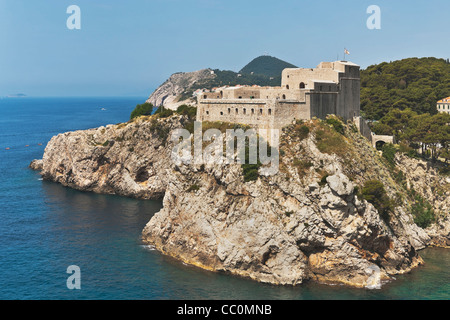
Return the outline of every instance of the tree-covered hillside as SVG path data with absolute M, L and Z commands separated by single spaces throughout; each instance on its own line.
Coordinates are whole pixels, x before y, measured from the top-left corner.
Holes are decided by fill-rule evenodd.
M 268 56 L 261 56 L 256 58 L 249 63 L 242 69 L 238 72 L 242 74 L 246 74 L 263 75 L 269 77 L 280 77 L 283 70 L 287 68 L 297 68 L 297 67 L 289 63 L 274 57 Z
M 249 85 L 272 86 L 281 86 L 281 74 L 276 77 L 271 77 L 263 75 L 257 74 L 240 74 L 233 71 L 220 70 L 214 69 L 215 77 L 211 79 L 198 80 L 195 84 L 185 90 L 181 96 L 179 100 L 183 100 L 191 97 L 193 92 L 198 89 L 211 89 L 215 87 L 242 85 Z
M 388 63 L 384 62 L 379 64 L 370 66 L 366 69 L 361 71 L 361 108 L 364 116 L 368 119 L 379 120 L 391 110 L 395 108 L 402 110 L 409 108 L 419 114 L 427 113 L 436 114 L 436 102 L 441 99 L 450 96 L 450 64 L 448 60 L 433 58 L 409 58 Z

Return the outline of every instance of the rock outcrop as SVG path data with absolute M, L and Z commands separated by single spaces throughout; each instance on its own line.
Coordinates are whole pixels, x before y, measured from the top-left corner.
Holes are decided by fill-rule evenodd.
M 192 96 L 183 96 L 195 83 L 207 81 L 209 79 L 213 79 L 216 75 L 209 69 L 204 69 L 197 71 L 184 73 L 184 72 L 174 74 L 152 93 L 146 102 L 151 103 L 155 106 L 163 106 L 170 109 L 175 110 L 182 104 L 195 104 L 196 102 Z
M 167 180 L 166 170 L 170 164 L 170 149 L 164 147 L 170 130 L 182 126 L 184 118 L 175 116 L 165 121 L 159 120 L 147 121 L 142 118 L 122 124 L 60 134 L 52 138 L 46 147 L 42 160 L 33 161 L 30 166 L 40 170 L 44 179 L 53 181 L 78 190 L 117 195 L 145 199 L 158 199 L 164 196 Z
M 450 210 L 450 177 L 445 177 L 439 174 L 438 170 L 432 163 L 419 159 L 412 158 L 399 154 L 396 158 L 397 167 L 401 169 L 406 179 L 407 188 L 414 190 L 432 206 L 436 217 L 436 222 L 426 229 L 427 234 L 432 238 L 430 244 L 443 247 L 450 247 L 450 218 L 449 214 Z
M 163 198 L 163 208 L 153 216 L 142 232 L 142 240 L 163 253 L 208 270 L 226 272 L 269 283 L 296 285 L 308 280 L 374 288 L 397 274 L 407 272 L 423 262 L 417 251 L 431 243 L 434 229 L 422 230 L 414 222 L 407 199 L 398 204 L 387 220 L 379 214 L 376 208 L 358 195 L 359 187 L 367 180 L 376 179 L 382 182 L 391 197 L 405 192 L 395 181 L 380 156 L 363 137 L 346 126 L 344 135 L 338 137 L 342 145 L 332 153 L 324 149 L 324 140 L 319 141 L 320 129 L 330 135 L 333 129 L 317 119 L 308 122 L 309 134 L 303 136 L 296 131 L 297 127 L 288 128 L 281 134 L 280 171 L 273 176 L 260 176 L 254 181 L 245 181 L 241 164 L 176 164 L 171 158 L 172 144 L 169 133 L 174 129 L 185 126 L 188 120 L 183 116 L 174 116 L 164 120 L 153 116 L 139 118 L 129 123 L 61 134 L 51 139 L 47 146 L 42 161 L 34 162 L 34 167 L 40 169 L 44 178 L 77 189 L 147 199 Z M 440 231 L 441 239 L 447 239 L 444 233 Z

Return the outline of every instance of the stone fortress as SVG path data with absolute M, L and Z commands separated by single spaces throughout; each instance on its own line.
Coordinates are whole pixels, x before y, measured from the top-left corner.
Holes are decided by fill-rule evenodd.
M 392 137 L 377 137 L 368 129 L 368 125 L 360 116 L 360 67 L 352 62 L 344 61 L 336 61 L 334 62 L 322 62 L 315 68 L 288 68 L 283 70 L 281 87 L 241 86 L 216 88 L 208 92 L 203 92 L 197 95 L 197 121 L 219 121 L 244 124 L 261 129 L 280 129 L 298 120 L 309 120 L 314 117 L 324 119 L 331 114 L 342 117 L 344 121 L 353 120 L 361 132 L 375 145 L 377 141 L 393 142 Z
M 307 120 L 314 117 L 324 118 L 329 114 L 334 114 L 346 120 L 359 116 L 360 110 L 360 67 L 354 63 L 342 61 L 322 62 L 316 69 L 292 68 L 283 70 L 281 87 L 239 87 L 219 88 L 211 92 L 205 92 L 197 96 L 197 120 L 202 121 L 222 121 L 240 123 L 266 129 L 280 129 L 296 120 Z

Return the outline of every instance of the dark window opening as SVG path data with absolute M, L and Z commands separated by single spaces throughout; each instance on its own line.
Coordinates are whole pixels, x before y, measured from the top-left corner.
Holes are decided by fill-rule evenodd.
M 305 83 L 301 82 L 299 86 L 301 88 L 299 89 L 304 89 L 305 87 Z
M 268 109 L 268 114 L 271 115 L 272 114 L 272 110 L 270 109 Z

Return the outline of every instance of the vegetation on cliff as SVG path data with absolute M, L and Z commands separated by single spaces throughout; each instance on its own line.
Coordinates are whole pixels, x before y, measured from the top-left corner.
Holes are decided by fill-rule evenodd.
M 366 69 L 361 71 L 361 108 L 365 118 L 375 120 L 380 120 L 393 109 L 397 109 L 404 110 L 409 108 L 418 114 L 422 114 L 427 113 L 432 114 L 436 114 L 436 102 L 441 99 L 450 95 L 450 64 L 448 60 L 433 58 L 410 58 L 388 63 L 384 62 L 379 64 L 370 66 Z
M 420 156 L 415 150 L 420 150 L 420 155 L 435 161 L 441 157 L 446 163 L 450 157 L 449 151 L 450 133 L 450 114 L 442 113 L 431 115 L 427 113 L 420 115 L 408 108 L 407 110 L 392 109 L 379 121 L 373 124 L 372 129 L 376 134 L 387 135 L 394 135 L 397 141 L 402 144 L 402 150 L 412 156 Z

